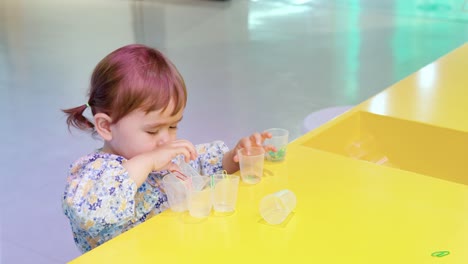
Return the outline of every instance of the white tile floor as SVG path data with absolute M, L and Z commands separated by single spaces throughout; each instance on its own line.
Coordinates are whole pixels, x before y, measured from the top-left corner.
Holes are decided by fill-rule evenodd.
M 64 117 L 59 109 L 83 104 L 90 73 L 97 62 L 106 54 L 122 45 L 138 42 L 159 48 L 171 58 L 185 77 L 189 93 L 189 101 L 179 135 L 196 143 L 222 139 L 231 146 L 242 136 L 271 127 L 283 127 L 289 129 L 293 138 L 300 136 L 302 119 L 310 112 L 328 106 L 358 104 L 468 40 L 468 7 L 464 0 L 245 0 L 218 1 L 202 0 L 113 0 L 0 0 L 0 7 L 0 173 L 1 177 L 0 192 L 1 220 L 0 263 L 63 263 L 78 256 L 66 218 L 61 214 L 60 201 L 68 164 L 101 144 L 85 134 L 68 134 Z

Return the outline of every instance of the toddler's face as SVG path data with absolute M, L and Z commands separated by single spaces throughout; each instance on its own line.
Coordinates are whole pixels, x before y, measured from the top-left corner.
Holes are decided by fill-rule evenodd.
M 176 140 L 177 134 L 177 127 L 182 118 L 183 113 L 183 109 L 174 115 L 171 115 L 174 107 L 174 105 L 172 101 L 164 111 L 160 110 L 154 111 L 147 113 L 139 109 L 136 110 L 125 116 L 116 123 L 111 126 L 112 136 L 112 140 L 107 142 L 115 154 L 120 155 L 128 159 L 140 154 L 154 150 L 159 146 L 167 142 Z

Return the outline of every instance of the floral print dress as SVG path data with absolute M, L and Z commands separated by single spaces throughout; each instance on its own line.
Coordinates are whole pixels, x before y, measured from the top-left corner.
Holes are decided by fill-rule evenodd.
M 120 156 L 102 152 L 98 150 L 83 157 L 71 164 L 62 203 L 64 214 L 69 218 L 75 242 L 82 252 L 86 252 L 141 223 L 168 208 L 167 198 L 159 183 L 167 171 L 152 172 L 144 183 L 138 188 L 133 180 L 129 176 L 122 164 L 126 159 Z M 210 175 L 222 170 L 222 160 L 224 155 L 228 150 L 227 146 L 221 141 L 216 141 L 211 143 L 196 145 L 198 158 L 189 164 L 202 175 Z

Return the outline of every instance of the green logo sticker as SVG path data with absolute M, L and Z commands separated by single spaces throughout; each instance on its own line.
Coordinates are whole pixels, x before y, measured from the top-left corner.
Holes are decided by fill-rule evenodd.
M 437 252 L 433 252 L 431 255 L 431 256 L 436 257 L 443 257 L 448 255 L 451 253 L 448 251 L 435 251 Z

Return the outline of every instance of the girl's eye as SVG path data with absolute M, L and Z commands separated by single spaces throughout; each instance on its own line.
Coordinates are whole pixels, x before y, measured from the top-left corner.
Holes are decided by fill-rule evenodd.
M 177 129 L 179 127 L 175 126 L 170 126 L 170 129 Z
M 155 135 L 159 132 L 157 131 L 147 131 L 148 134 L 153 135 Z

